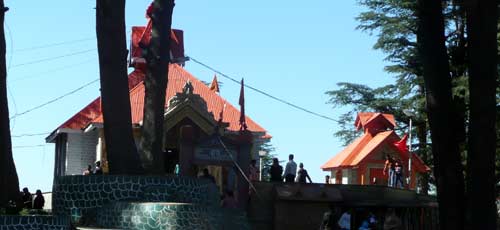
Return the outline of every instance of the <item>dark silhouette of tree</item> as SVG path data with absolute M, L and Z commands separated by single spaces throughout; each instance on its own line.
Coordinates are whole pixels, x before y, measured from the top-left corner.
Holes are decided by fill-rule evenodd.
M 127 64 L 127 56 L 125 26 L 125 0 L 96 0 L 96 29 L 100 71 L 100 75 L 102 106 L 102 110 L 104 121 L 104 133 L 110 173 L 113 174 L 137 174 L 142 172 L 141 166 L 138 162 L 140 160 L 134 140 L 132 131 L 131 118 L 131 109 L 128 85 Z
M 496 127 L 495 120 L 500 121 L 500 110 L 495 112 L 493 95 L 500 104 L 500 94 L 496 93 L 493 88 L 499 88 L 499 84 L 493 81 L 493 71 L 499 71 L 495 64 L 498 53 L 498 39 L 493 45 L 494 33 L 499 34 L 494 24 L 499 22 L 497 16 L 493 10 L 496 6 L 492 2 L 479 4 L 479 1 L 460 0 L 435 2 L 432 10 L 420 8 L 425 1 L 402 0 L 396 1 L 360 0 L 359 3 L 369 9 L 357 18 L 360 23 L 358 29 L 377 34 L 378 39 L 373 47 L 387 54 L 386 58 L 391 64 L 385 67 L 386 71 L 396 75 L 396 84 L 375 88 L 349 83 L 339 83 L 339 89 L 327 92 L 331 97 L 330 102 L 336 106 L 353 106 L 351 110 L 341 116 L 341 126 L 351 125 L 355 111 L 369 111 L 394 113 L 399 126 L 408 119 L 400 114 L 400 109 L 413 108 L 417 118 L 412 117 L 418 142 L 417 152 L 424 161 L 432 166 L 434 162 L 440 162 L 442 171 L 435 174 L 445 177 L 440 186 L 463 184 L 463 166 L 467 166 L 467 187 L 456 190 L 454 194 L 445 194 L 443 190 L 437 190 L 441 197 L 448 197 L 443 205 L 450 209 L 454 207 L 446 204 L 455 201 L 464 203 L 459 197 L 466 197 L 467 203 L 462 205 L 461 213 L 453 211 L 444 213 L 449 222 L 454 222 L 448 218 L 459 218 L 460 223 L 466 223 L 465 228 L 472 226 L 480 226 L 484 229 L 491 228 L 483 222 L 493 223 L 495 183 L 500 181 L 500 147 L 492 152 L 493 142 L 500 146 L 500 128 Z M 443 147 L 443 143 L 448 143 L 451 151 L 445 151 L 445 156 L 435 159 L 440 153 L 427 154 L 428 146 L 436 145 L 435 140 L 428 142 L 429 130 L 427 108 L 432 108 L 436 111 L 450 112 L 447 116 L 449 126 L 434 119 L 434 128 L 446 129 L 438 138 L 441 143 L 441 147 L 434 146 L 433 151 Z M 335 133 L 345 140 L 351 140 L 356 134 L 348 129 Z M 488 221 L 478 222 L 482 216 L 478 210 L 486 210 L 488 214 Z M 446 131 L 453 140 L 441 140 Z M 422 22 L 429 22 L 432 16 L 435 25 L 429 23 L 422 27 Z M 489 66 L 485 69 L 478 67 L 482 62 Z M 418 20 L 421 15 L 426 15 L 427 21 Z M 422 190 L 428 184 L 423 177 Z M 432 91 L 427 93 L 429 85 L 433 85 Z M 471 35 L 474 28 L 478 28 L 475 35 Z M 440 35 L 435 35 L 440 25 Z M 470 40 L 475 36 L 475 46 Z M 442 39 L 432 40 L 428 36 Z M 451 193 L 456 189 L 445 189 Z M 424 74 L 428 76 L 425 85 Z M 451 91 L 451 101 L 447 92 Z M 479 191 L 487 191 L 481 196 Z M 427 65 L 424 73 L 424 60 Z M 482 39 L 488 40 L 485 45 Z M 460 152 L 457 157 L 454 151 Z M 424 46 L 427 52 L 423 54 Z M 483 101 L 483 91 L 486 97 Z M 482 4 L 491 4 L 486 7 Z M 473 99 L 473 90 L 476 95 Z M 445 47 L 444 53 L 441 46 Z M 493 135 L 493 129 L 497 136 Z
M 5 13 L 8 9 L 4 4 L 4 0 L 0 0 L 0 207 L 5 206 L 9 200 L 15 201 L 19 201 L 19 183 L 15 165 L 13 160 L 9 118 L 9 114 L 7 94 L 6 53 L 6 47 L 4 25 Z
M 418 47 L 423 69 L 423 75 L 426 92 L 427 112 L 431 134 L 433 158 L 434 162 L 434 174 L 437 182 L 437 186 L 439 207 L 439 221 L 441 229 L 464 229 L 464 180 L 460 153 L 457 140 L 455 137 L 455 128 L 453 120 L 455 116 L 454 103 L 452 97 L 452 86 L 447 51 L 445 43 L 445 29 L 443 13 L 442 2 L 433 0 L 417 0 L 417 10 L 418 26 L 417 37 Z
M 164 120 L 165 100 L 166 90 L 168 82 L 168 73 L 170 58 L 170 38 L 173 8 L 175 4 L 173 0 L 154 0 L 153 5 L 151 18 L 152 24 L 151 40 L 146 50 L 147 73 L 144 81 L 145 87 L 144 112 L 143 120 L 141 146 L 141 158 L 143 166 L 148 172 L 157 174 L 164 173 L 163 157 L 162 150 Z
M 495 187 L 496 182 L 495 175 L 496 131 L 496 94 L 498 69 L 497 50 L 497 29 L 498 21 L 496 0 L 466 0 L 467 28 L 469 67 L 469 78 L 470 112 L 467 163 L 467 207 L 466 220 L 468 229 L 496 229 L 497 216 L 495 202 L 496 198 Z

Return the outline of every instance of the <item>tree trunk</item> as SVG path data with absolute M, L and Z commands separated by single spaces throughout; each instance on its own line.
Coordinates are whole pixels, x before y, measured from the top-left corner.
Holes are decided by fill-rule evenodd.
M 9 115 L 7 93 L 6 53 L 6 47 L 4 31 L 4 24 L 5 12 L 9 9 L 4 6 L 4 1 L 0 0 L 0 207 L 5 207 L 5 206 L 9 200 L 18 201 L 19 197 L 19 183 L 15 165 L 13 160 L 11 138 L 10 132 Z
M 471 229 L 496 229 L 495 183 L 496 121 L 496 95 L 497 61 L 497 0 L 492 0 L 466 0 L 467 19 L 469 70 L 470 112 L 469 135 L 467 163 L 467 227 Z
M 132 131 L 131 118 L 131 109 L 128 85 L 127 64 L 127 56 L 125 26 L 125 0 L 96 0 L 96 30 L 99 58 L 100 74 L 102 109 L 104 121 L 104 133 L 110 173 L 113 174 L 137 174 L 142 171 L 141 166 L 138 162 L 140 160 L 134 140 Z
M 170 39 L 172 16 L 174 5 L 174 0 L 155 0 L 153 3 L 151 40 L 146 52 L 147 70 L 146 76 L 144 81 L 145 87 L 144 111 L 142 132 L 141 149 L 141 155 L 143 166 L 148 172 L 155 174 L 160 174 L 164 173 L 164 158 L 162 150 L 164 121 L 165 99 L 168 80 L 168 67 L 170 60 Z
M 419 51 L 423 66 L 423 73 L 426 90 L 427 111 L 431 133 L 432 147 L 434 163 L 435 168 L 434 172 L 437 182 L 437 187 L 439 207 L 439 221 L 441 229 L 451 229 L 458 230 L 463 229 L 464 218 L 463 211 L 464 186 L 462 169 L 458 145 L 454 136 L 454 124 L 451 118 L 454 114 L 451 89 L 451 80 L 449 68 L 447 51 L 445 46 L 444 23 L 441 1 L 429 0 L 418 0 L 418 39 Z

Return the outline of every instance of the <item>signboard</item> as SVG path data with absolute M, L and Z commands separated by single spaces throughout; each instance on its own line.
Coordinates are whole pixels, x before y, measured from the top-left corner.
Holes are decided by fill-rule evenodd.
M 198 144 L 195 148 L 194 155 L 194 159 L 198 161 L 205 161 L 228 162 L 232 162 L 231 157 L 228 155 L 231 154 L 233 159 L 237 160 L 237 152 L 235 148 L 228 146 L 228 151 L 223 147 L 217 137 L 212 137 Z

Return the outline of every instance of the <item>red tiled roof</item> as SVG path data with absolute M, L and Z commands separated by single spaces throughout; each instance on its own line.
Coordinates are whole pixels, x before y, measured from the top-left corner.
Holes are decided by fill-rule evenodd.
M 101 102 L 100 97 L 93 101 L 76 114 L 69 119 L 60 126 L 59 129 L 65 128 L 72 129 L 81 129 L 87 126 L 89 123 L 91 121 L 97 117 L 101 114 Z
M 376 134 L 374 137 L 369 133 L 365 133 L 350 144 L 343 150 L 337 154 L 321 167 L 323 169 L 328 169 L 342 167 L 353 167 L 357 165 L 362 160 L 371 153 L 374 149 L 382 144 L 382 142 L 394 132 L 392 131 L 387 131 Z
M 91 121 L 95 119 L 101 115 L 101 101 L 99 97 L 93 101 L 88 105 L 81 110 L 76 114 L 61 125 L 59 129 L 63 128 L 74 129 L 82 129 L 86 127 Z M 138 84 L 143 82 L 144 77 L 144 73 L 138 70 L 135 70 L 129 74 L 128 79 L 129 86 L 129 90 L 133 88 Z
M 323 165 L 321 167 L 324 171 L 339 168 L 343 168 L 356 167 L 371 154 L 377 151 L 378 148 L 387 144 L 400 154 L 400 157 L 404 160 L 408 159 L 409 155 L 408 151 L 402 152 L 392 144 L 400 139 L 399 137 L 393 130 L 376 133 L 375 136 L 368 132 L 365 133 L 350 144 L 343 150 L 337 154 Z M 422 172 L 430 170 L 416 154 L 412 154 L 412 159 L 415 159 L 412 164 L 416 170 Z
M 188 80 L 192 82 L 195 94 L 199 94 L 207 103 L 208 111 L 213 113 L 215 120 L 219 120 L 220 112 L 226 103 L 226 107 L 223 114 L 223 123 L 229 123 L 228 131 L 239 131 L 239 118 L 240 114 L 239 110 L 217 94 L 209 89 L 205 84 L 193 76 L 177 64 L 169 64 L 168 85 L 166 93 L 166 103 L 177 93 L 182 91 L 183 87 Z M 143 83 L 144 73 L 137 70 L 129 74 L 129 86 L 136 86 L 130 89 L 131 112 L 133 124 L 138 124 L 143 120 L 144 97 L 145 88 Z M 91 123 L 103 123 L 103 118 L 100 110 L 89 116 L 85 116 L 85 119 L 73 119 L 85 115 L 80 113 L 87 111 L 87 106 L 72 118 L 59 127 L 60 128 L 83 129 Z M 267 131 L 248 117 L 246 119 L 249 131 L 265 133 Z M 101 101 L 98 97 L 93 103 Z M 92 102 L 89 106 L 93 105 Z
M 355 121 L 355 125 L 358 130 L 362 128 L 366 127 L 372 124 L 373 123 L 381 123 L 379 124 L 385 123 L 389 128 L 393 128 L 396 127 L 395 117 L 391 114 L 387 114 L 370 112 L 360 112 L 357 117 Z

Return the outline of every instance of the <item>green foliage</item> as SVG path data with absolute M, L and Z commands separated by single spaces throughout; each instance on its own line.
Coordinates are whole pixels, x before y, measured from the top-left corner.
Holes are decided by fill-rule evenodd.
M 399 89 L 394 85 L 388 85 L 373 89 L 365 85 L 356 84 L 341 82 L 343 83 L 338 83 L 339 89 L 326 92 L 330 97 L 329 103 L 336 107 L 351 106 L 351 110 L 341 115 L 338 120 L 341 129 L 334 134 L 337 137 L 343 141 L 344 145 L 346 145 L 352 141 L 362 133 L 354 130 L 354 120 L 358 112 L 376 112 L 389 113 L 394 115 L 397 122 L 398 127 L 405 131 L 408 122 L 408 118 L 402 111 L 405 109 L 411 108 L 412 104 L 416 99 L 413 97 L 402 97 Z
M 262 168 L 262 181 L 269 181 L 270 177 L 270 168 L 272 164 L 273 160 L 273 158 L 277 157 L 277 154 L 273 153 L 275 150 L 275 149 L 269 141 L 263 144 L 260 149 L 262 151 L 266 151 L 267 153 L 267 155 L 263 157 L 262 158 L 263 165 Z

